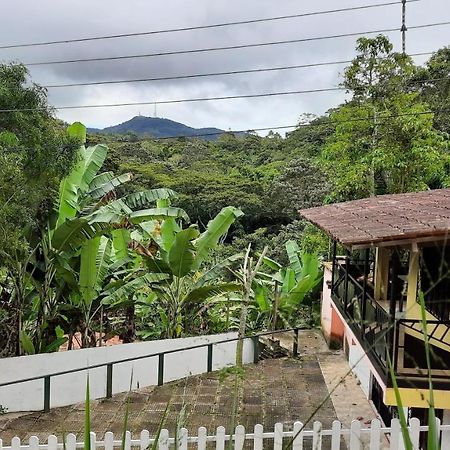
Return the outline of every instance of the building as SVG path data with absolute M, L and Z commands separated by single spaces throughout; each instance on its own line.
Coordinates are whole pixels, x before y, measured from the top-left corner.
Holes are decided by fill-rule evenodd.
M 430 365 L 436 413 L 446 423 L 450 423 L 450 244 L 450 188 L 425 192 L 387 195 L 324 206 L 300 211 L 300 215 L 327 233 L 334 242 L 332 262 L 325 263 L 321 319 L 323 331 L 330 346 L 342 346 L 367 396 L 373 403 L 386 423 L 397 413 L 395 393 L 389 367 L 393 368 L 404 406 L 410 415 L 426 421 L 430 396 L 427 359 L 424 342 L 428 339 L 431 352 Z M 422 297 L 425 305 L 426 327 L 423 327 L 421 301 Z

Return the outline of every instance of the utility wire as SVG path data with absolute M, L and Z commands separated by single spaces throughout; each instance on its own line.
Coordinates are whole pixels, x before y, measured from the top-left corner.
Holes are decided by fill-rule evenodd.
M 253 94 L 247 94 L 226 96 L 208 97 L 193 98 L 187 99 L 161 100 L 138 102 L 115 103 L 105 104 L 93 104 L 79 105 L 57 106 L 53 107 L 54 110 L 80 109 L 91 108 L 105 108 L 116 107 L 165 104 L 171 104 L 191 102 L 211 101 L 252 98 L 293 95 L 315 93 L 337 91 L 345 90 L 345 88 L 335 87 L 330 88 L 315 89 L 303 90 L 298 90 Z M 45 108 L 23 108 L 19 109 L 0 109 L 0 113 L 36 111 L 47 109 Z
M 149 82 L 174 80 L 210 77 L 231 75 L 257 73 L 263 72 L 280 71 L 318 67 L 336 65 L 350 64 L 353 60 L 343 60 L 339 61 L 331 61 L 297 65 L 262 68 L 249 69 L 229 71 L 191 74 L 170 76 L 165 76 L 149 78 L 126 79 L 116 80 L 107 80 L 87 82 L 67 83 L 63 84 L 47 85 L 43 86 L 48 89 L 72 87 L 89 86 L 99 85 L 122 84 Z M 413 57 L 418 56 L 425 56 L 432 55 L 434 52 L 422 52 L 408 55 Z
M 188 103 L 208 101 L 231 100 L 235 99 L 258 98 L 281 96 L 294 95 L 340 91 L 344 91 L 348 89 L 344 87 L 331 87 L 327 88 L 321 88 L 302 90 L 296 90 L 273 92 L 267 92 L 255 94 L 242 94 L 225 96 L 205 97 L 182 99 L 145 101 L 141 102 L 127 102 L 119 103 L 97 104 L 73 105 L 57 106 L 51 107 L 55 110 L 85 109 L 98 108 L 106 108 L 117 107 L 150 105 Z M 0 113 L 26 112 L 46 110 L 47 108 L 43 107 L 41 108 L 36 108 L 0 109 Z M 418 80 L 410 80 L 405 84 L 423 84 L 429 82 L 444 81 L 450 79 L 447 77 L 441 78 L 434 78 Z
M 37 66 L 76 63 L 93 62 L 122 60 L 142 58 L 148 58 L 164 56 L 169 56 L 185 54 L 202 53 L 229 50 L 234 50 L 248 48 L 253 48 L 270 46 L 291 44 L 321 40 L 325 40 L 356 36 L 366 34 L 385 33 L 398 31 L 398 28 L 389 28 L 391 29 L 386 29 L 353 33 L 330 35 L 306 38 L 285 40 L 265 42 L 261 43 L 245 44 L 218 47 L 202 48 L 161 52 L 142 54 L 126 55 L 106 57 L 85 58 L 66 60 L 46 61 L 42 61 L 27 63 L 24 65 L 31 66 Z
M 199 133 L 200 134 L 184 135 L 177 135 L 161 137 L 142 136 L 154 140 L 164 140 L 186 138 L 190 138 L 216 136 L 226 134 L 246 134 L 259 131 L 264 131 L 279 130 L 295 128 L 305 128 L 318 126 L 335 125 L 357 122 L 371 122 L 373 118 L 367 117 L 369 118 L 357 118 L 342 120 L 324 120 L 319 122 L 315 121 L 307 123 L 303 123 L 292 125 L 277 126 L 271 127 L 252 128 L 244 130 L 235 130 Z M 445 112 L 450 112 L 450 109 L 441 109 L 436 111 L 432 110 L 419 112 L 415 112 L 396 114 L 384 116 L 380 116 L 379 118 L 381 122 L 401 117 L 416 116 L 428 115 Z M 101 134 L 101 129 L 98 134 Z
M 15 44 L 0 45 L 0 49 L 6 49 L 53 45 L 102 40 L 161 34 L 168 33 L 191 31 L 197 30 L 217 28 L 232 26 L 268 22 L 329 14 L 369 9 L 390 6 L 398 5 L 398 1 L 392 1 L 383 3 L 364 5 L 354 7 L 316 11 L 311 12 L 255 19 L 218 23 L 213 24 L 169 29 L 148 31 L 98 36 L 70 39 L 49 41 Z M 417 2 L 422 0 L 409 0 L 409 3 Z
M 43 61 L 24 63 L 28 66 L 38 66 L 75 63 L 94 62 L 132 59 L 185 54 L 202 53 L 217 51 L 262 47 L 298 43 L 334 39 L 372 34 L 377 34 L 394 32 L 398 32 L 400 28 L 386 28 L 388 29 L 371 30 L 358 32 L 319 36 L 296 39 L 274 41 L 259 43 L 234 45 L 228 46 L 180 50 L 165 52 L 160 52 L 144 54 L 124 55 L 106 57 L 84 58 L 50 61 Z M 426 24 L 408 27 L 411 29 L 419 29 L 441 26 L 450 25 L 450 21 L 444 22 Z

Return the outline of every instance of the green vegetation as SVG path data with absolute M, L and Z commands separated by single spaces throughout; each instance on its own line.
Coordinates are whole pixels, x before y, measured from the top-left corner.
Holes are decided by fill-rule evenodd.
M 263 138 L 251 132 L 238 136 L 227 132 L 214 141 L 190 138 L 162 139 L 132 135 L 87 134 L 81 123 L 68 126 L 55 119 L 48 105 L 45 90 L 28 82 L 26 69 L 21 65 L 0 66 L 0 109 L 30 108 L 34 111 L 0 114 L 0 356 L 55 351 L 66 341 L 70 350 L 76 337 L 82 347 L 99 345 L 110 336 L 121 335 L 123 342 L 235 330 L 261 330 L 314 323 L 320 278 L 320 260 L 329 254 L 329 241 L 321 232 L 299 220 L 298 210 L 338 200 L 347 200 L 375 195 L 449 186 L 449 93 L 450 49 L 441 49 L 420 68 L 409 58 L 395 52 L 385 36 L 358 39 L 356 59 L 346 68 L 342 84 L 349 91 L 349 99 L 320 117 L 303 116 L 295 130 L 283 137 L 273 132 Z M 263 253 L 261 265 L 252 273 Z

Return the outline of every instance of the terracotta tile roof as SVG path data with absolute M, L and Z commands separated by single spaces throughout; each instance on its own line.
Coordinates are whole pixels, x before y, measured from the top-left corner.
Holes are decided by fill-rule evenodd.
M 316 225 L 342 244 L 349 246 L 362 245 L 375 245 L 382 242 L 418 239 L 432 236 L 443 237 L 450 233 L 450 189 L 440 189 L 422 192 L 386 195 L 341 203 L 332 204 L 300 211 L 301 216 Z

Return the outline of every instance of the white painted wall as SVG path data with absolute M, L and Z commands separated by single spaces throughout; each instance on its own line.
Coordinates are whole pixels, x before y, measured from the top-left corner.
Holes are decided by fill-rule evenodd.
M 51 377 L 51 407 L 65 406 L 85 401 L 86 378 L 89 371 L 91 398 L 101 398 L 106 396 L 106 366 L 88 370 L 90 366 L 149 354 L 236 338 L 237 332 L 223 334 L 125 344 L 107 347 L 75 350 L 63 352 L 0 359 L 0 383 L 39 376 L 50 375 L 57 372 L 78 368 L 86 368 L 86 370 L 70 374 Z M 158 356 L 119 364 L 113 365 L 113 393 L 129 391 L 131 376 L 133 372 L 133 389 L 157 384 Z M 43 409 L 44 395 L 44 381 L 42 379 L 15 385 L 0 387 L 0 404 L 11 412 L 20 411 L 31 411 Z M 180 379 L 187 376 L 207 372 L 207 346 L 202 348 L 177 352 L 165 356 L 164 382 Z M 235 359 L 236 341 L 213 345 L 213 370 L 217 370 L 234 364 Z M 253 362 L 253 345 L 251 339 L 245 339 L 243 363 Z
M 370 398 L 371 380 L 370 376 L 371 374 L 371 366 L 369 358 L 366 355 L 362 347 L 358 343 L 353 341 L 349 343 L 349 364 L 352 369 L 352 372 L 356 375 L 360 382 L 360 385 L 363 391 L 367 398 Z

